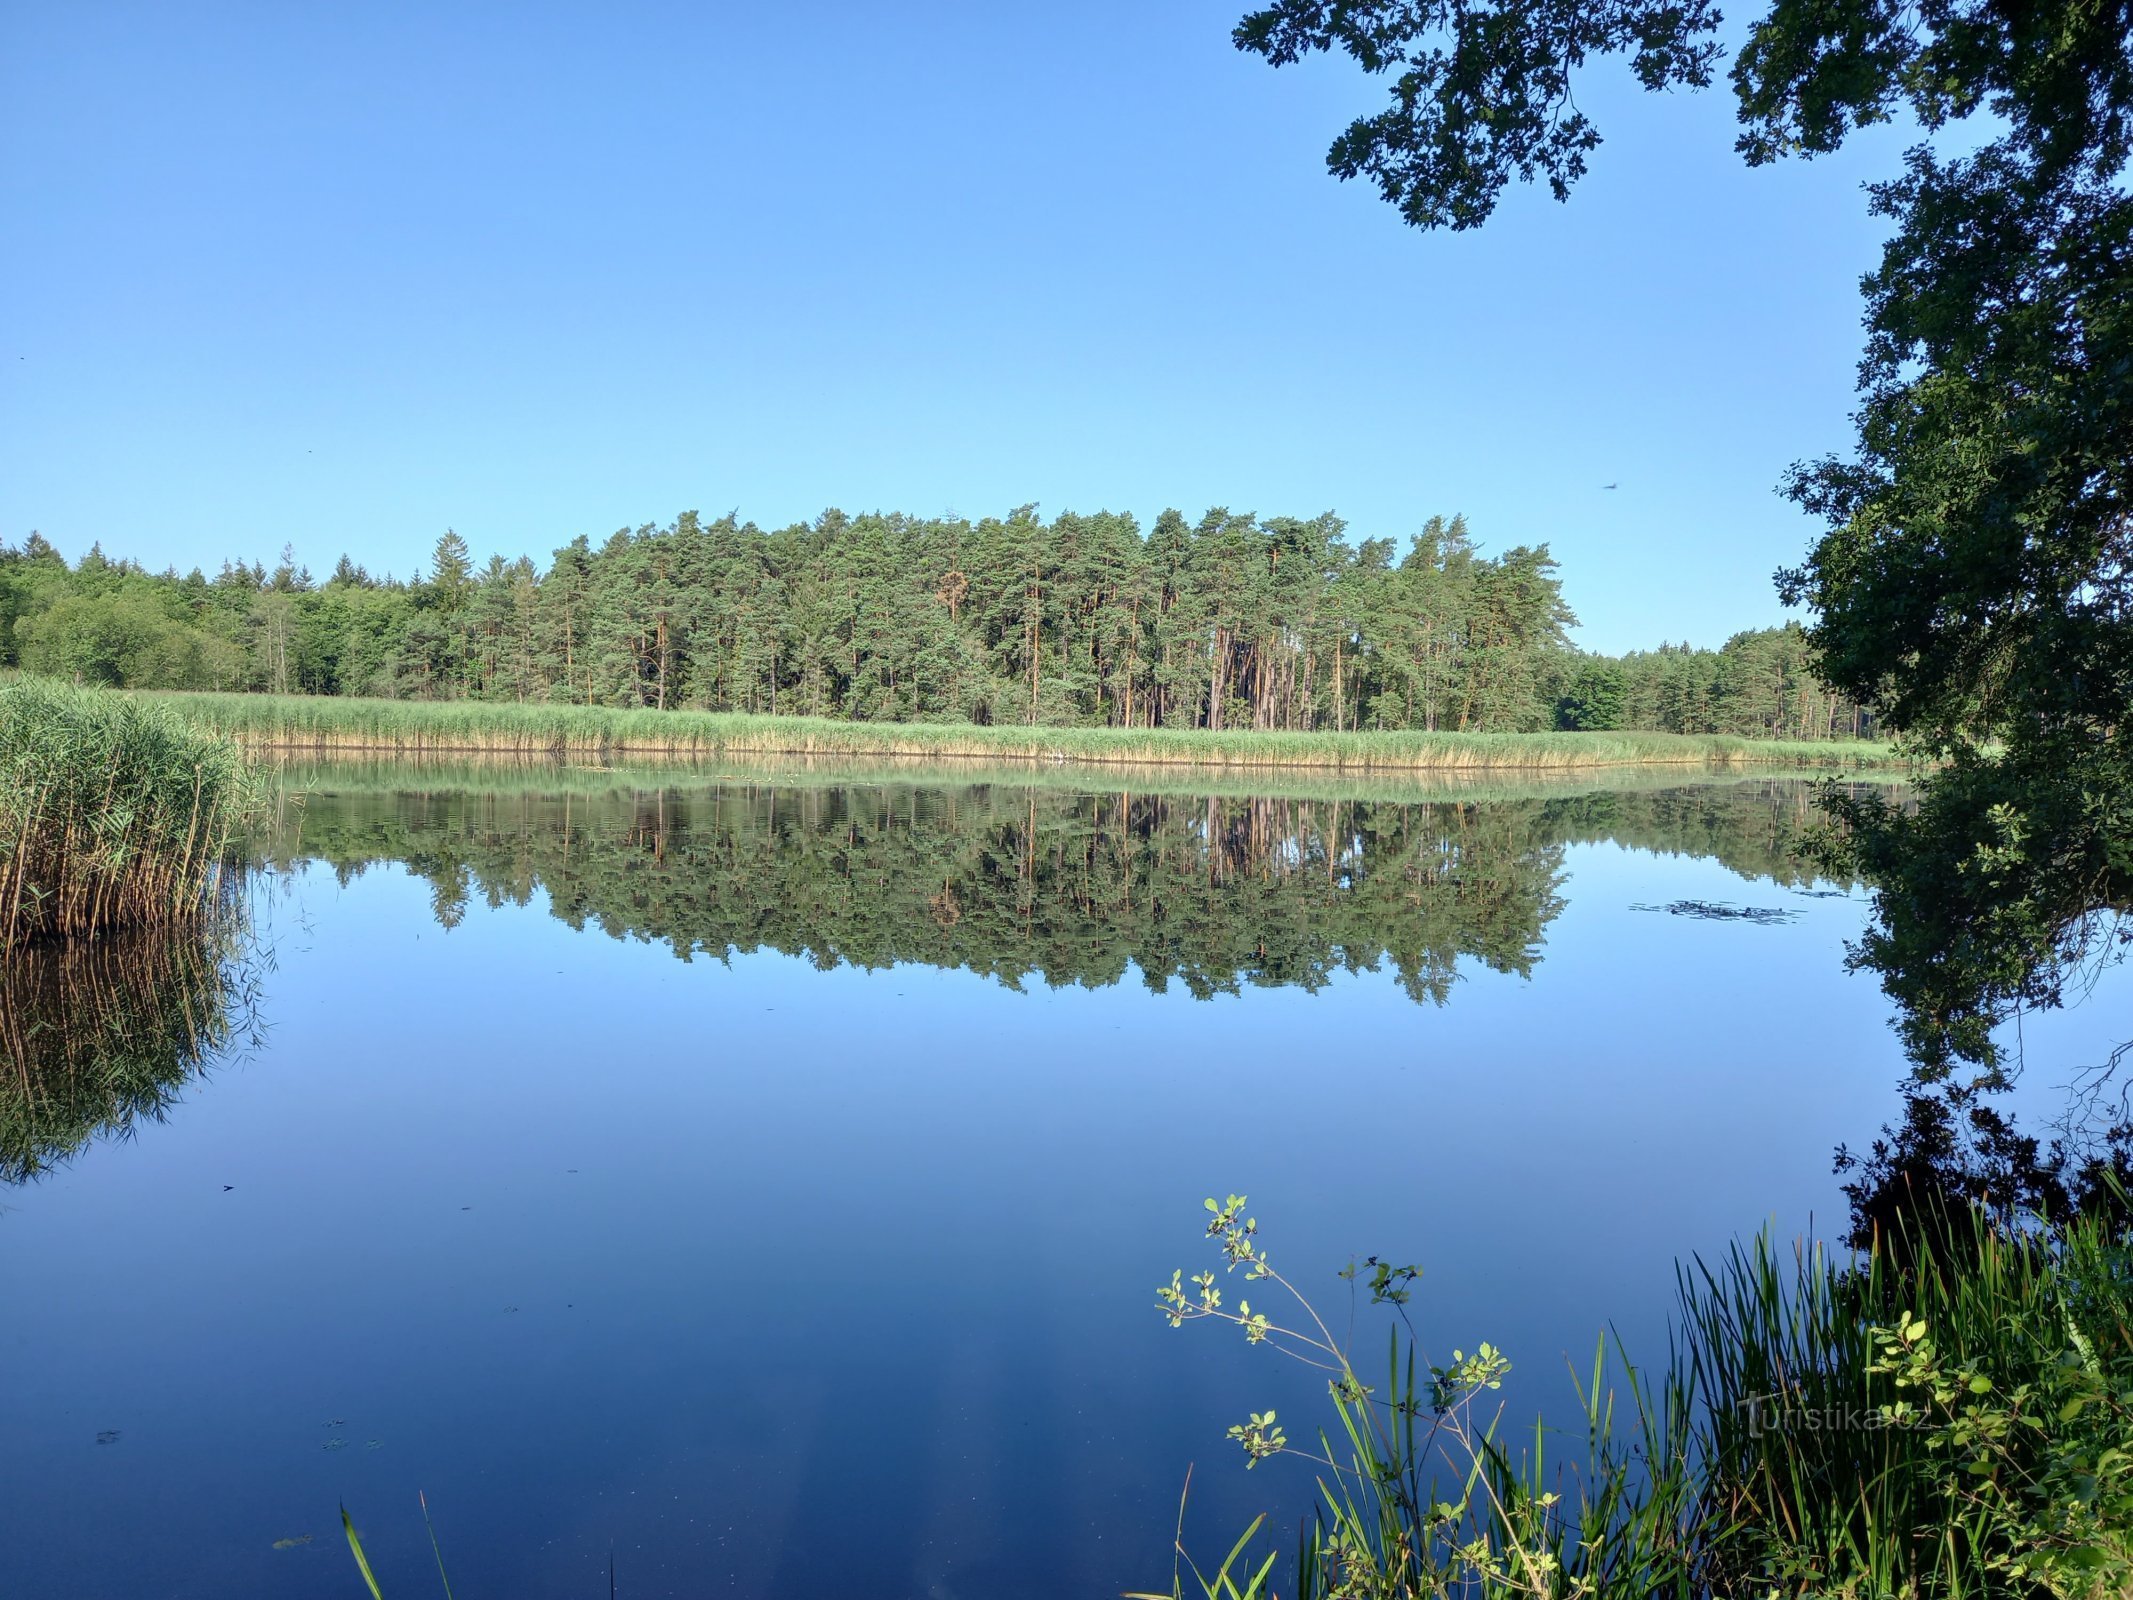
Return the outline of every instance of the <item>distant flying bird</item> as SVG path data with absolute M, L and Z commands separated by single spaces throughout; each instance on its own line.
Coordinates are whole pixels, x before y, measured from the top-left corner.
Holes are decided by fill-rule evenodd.
M 1611 491 L 1618 488 L 1618 483 L 1612 483 L 1602 486 L 1603 491 Z

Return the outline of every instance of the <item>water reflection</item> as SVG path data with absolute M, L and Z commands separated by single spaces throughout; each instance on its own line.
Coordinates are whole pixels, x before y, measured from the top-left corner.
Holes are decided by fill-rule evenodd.
M 1815 817 L 1811 783 L 1763 779 L 1671 789 L 1439 800 L 1091 791 L 1035 784 L 790 786 L 749 780 L 638 788 L 611 778 L 558 794 L 505 784 L 470 788 L 464 773 L 453 788 L 343 786 L 327 775 L 286 808 L 268 850 L 281 859 L 324 859 L 346 878 L 377 862 L 398 861 L 429 883 L 436 921 L 450 929 L 473 900 L 525 906 L 538 895 L 570 926 L 667 944 L 683 956 L 767 950 L 806 955 L 822 968 L 916 963 L 989 975 L 1009 984 L 1111 986 L 1135 969 L 1152 991 L 1177 983 L 1201 998 L 1254 985 L 1320 989 L 1336 974 L 1389 967 L 1414 1001 L 1444 1002 L 1463 957 L 1498 972 L 1530 975 L 1562 900 L 1566 846 L 1604 840 L 1646 851 L 1714 858 L 1741 875 L 1799 887 L 1811 881 L 1792 849 Z
M 1662 1349 L 1676 1258 L 1836 1202 L 1827 1151 L 1886 1117 L 1893 1055 L 1872 988 L 1840 976 L 1858 905 L 1807 899 L 1787 846 L 1814 818 L 1810 786 L 1758 781 L 1627 792 L 1263 793 L 1136 780 L 1099 794 L 1073 782 L 656 778 L 551 770 L 307 778 L 263 844 L 292 870 L 272 987 L 272 1069 L 234 1075 L 136 1150 L 89 1150 L 71 1175 L 9 1196 L 7 1281 L 65 1284 L 7 1319 L 0 1358 L 39 1380 L 0 1392 L 0 1501 L 51 1537 L 0 1549 L 0 1591 L 139 1594 L 166 1576 L 230 1600 L 329 1588 L 348 1576 L 333 1507 L 359 1517 L 388 1595 L 435 1579 L 415 1492 L 438 1504 L 453 1566 L 520 1596 L 595 1591 L 615 1547 L 628 1594 L 1118 1594 L 1166 1571 L 1182 1470 L 1192 1462 L 1194 1528 L 1234 1532 L 1263 1511 L 1292 1526 L 1312 1483 L 1242 1472 L 1221 1435 L 1247 1404 L 1310 1414 L 1323 1383 L 1175 1341 L 1143 1309 L 1207 1192 L 1253 1191 L 1322 1292 L 1351 1255 L 1388 1249 L 1430 1263 L 1422 1326 L 1446 1350 L 1485 1336 L 1520 1355 L 1518 1415 L 1562 1393 L 1559 1359 L 1613 1324 L 1636 1349 Z M 1691 898 L 1802 906 L 1798 921 L 1766 928 L 1633 911 Z
M 22 1184 L 63 1164 L 99 1136 L 129 1137 L 143 1121 L 160 1121 L 195 1075 L 256 1032 L 256 970 L 244 956 L 242 923 L 229 916 L 200 927 L 173 932 L 134 930 L 102 939 L 18 948 L 0 963 L 0 1183 Z
M 2029 1216 L 2060 1220 L 2085 1213 L 2133 1217 L 2133 1114 L 2123 1096 L 2070 1096 L 2065 1112 L 2047 1122 L 2043 1133 L 2025 1129 L 2012 1111 L 1992 1098 L 1994 1089 L 1977 1084 L 1911 1084 L 1905 1086 L 1902 1117 L 1887 1125 L 1864 1151 L 1841 1146 L 1835 1158 L 1849 1206 L 1850 1226 L 1845 1242 L 1856 1251 L 1880 1246 L 1906 1252 L 1922 1230 L 1939 1230 L 1974 1206 L 2000 1216 Z
M 639 780 L 591 769 L 459 769 L 337 769 L 301 774 L 272 846 L 287 857 L 324 858 L 346 879 L 377 862 L 399 861 L 429 884 L 432 916 L 450 930 L 474 903 L 524 906 L 541 897 L 568 926 L 668 945 L 684 957 L 770 951 L 873 970 L 907 962 L 989 975 L 1007 984 L 1113 986 L 1135 971 L 1158 994 L 1175 982 L 1199 999 L 1254 986 L 1319 990 L 1337 973 L 1389 968 L 1411 1000 L 1446 1003 L 1463 957 L 1494 971 L 1530 977 L 1564 899 L 1566 848 L 1587 842 L 1716 861 L 1740 877 L 1796 892 L 1772 907 L 1691 900 L 1637 908 L 1716 922 L 1795 922 L 1811 898 L 1852 891 L 1854 884 L 1820 885 L 1797 851 L 1822 816 L 1814 780 L 1753 779 L 1660 787 L 1467 788 L 1461 795 L 1381 794 L 1358 782 L 1308 795 L 1267 796 L 1233 780 L 1210 793 L 1144 773 L 1116 792 L 1004 775 L 966 784 L 894 774 L 848 783 L 829 772 Z M 2040 1137 L 1980 1091 L 1904 1084 L 1901 1114 L 1862 1150 L 1837 1150 L 1856 1249 L 1964 1200 L 2055 1215 L 2102 1203 L 2109 1173 L 2133 1178 L 2133 1122 L 2068 1113 Z

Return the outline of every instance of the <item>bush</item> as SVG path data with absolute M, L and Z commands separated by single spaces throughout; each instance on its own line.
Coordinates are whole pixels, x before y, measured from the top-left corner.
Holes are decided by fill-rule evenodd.
M 42 613 L 17 621 L 14 630 L 15 649 L 24 668 L 105 686 L 205 690 L 234 688 L 243 678 L 244 656 L 241 647 L 169 616 L 162 607 L 146 597 L 117 594 L 64 597 Z

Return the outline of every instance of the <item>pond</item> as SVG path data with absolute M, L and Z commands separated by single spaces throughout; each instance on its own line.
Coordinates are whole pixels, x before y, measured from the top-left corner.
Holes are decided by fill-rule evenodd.
M 1202 1197 L 1245 1192 L 1278 1263 L 1345 1319 L 1341 1266 L 1371 1252 L 1425 1265 L 1413 1310 L 1432 1350 L 1489 1339 L 1512 1356 L 1511 1414 L 1560 1402 L 1603 1331 L 1663 1358 L 1676 1261 L 1757 1231 L 1842 1233 L 1832 1153 L 1895 1115 L 1901 1063 L 1879 992 L 1842 969 L 1864 892 L 1808 878 L 1789 851 L 1813 812 L 1807 783 L 1773 779 L 1407 792 L 1331 786 L 1280 795 L 1142 776 L 347 769 L 297 772 L 266 838 L 246 949 L 111 945 L 11 980 L 0 1031 L 20 1061 L 65 1059 L 78 1095 L 10 1089 L 1 1152 L 0 1491 L 16 1534 L 0 1546 L 0 1593 L 210 1597 L 360 1593 L 335 1509 L 346 1503 L 392 1598 L 438 1593 L 419 1489 L 460 1592 L 554 1596 L 621 1595 L 1102 1595 L 1167 1583 L 1180 1487 L 1193 1469 L 1187 1540 L 1218 1555 L 1257 1511 L 1291 1527 L 1312 1499 L 1308 1472 L 1279 1461 L 1248 1474 L 1224 1429 L 1264 1406 L 1314 1426 L 1323 1384 L 1223 1329 L 1168 1329 L 1151 1309 L 1155 1286 L 1208 1260 Z

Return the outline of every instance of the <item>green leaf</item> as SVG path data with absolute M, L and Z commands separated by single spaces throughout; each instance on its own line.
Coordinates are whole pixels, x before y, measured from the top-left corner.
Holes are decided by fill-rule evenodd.
M 340 1509 L 341 1520 L 347 1540 L 360 1571 L 373 1600 L 382 1600 L 382 1595 L 351 1519 L 343 1503 Z

